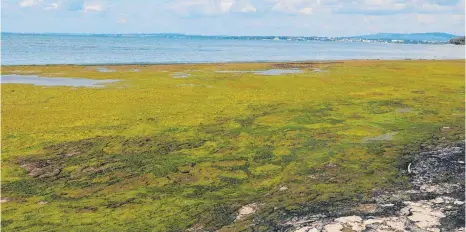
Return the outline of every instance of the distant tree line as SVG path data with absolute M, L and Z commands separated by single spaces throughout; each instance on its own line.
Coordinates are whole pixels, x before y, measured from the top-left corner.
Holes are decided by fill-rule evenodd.
M 461 36 L 461 37 L 454 38 L 449 41 L 450 44 L 461 45 L 465 45 L 465 36 Z

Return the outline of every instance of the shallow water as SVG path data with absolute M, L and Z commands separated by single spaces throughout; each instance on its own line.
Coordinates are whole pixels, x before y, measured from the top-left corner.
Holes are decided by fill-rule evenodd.
M 100 80 L 81 78 L 67 78 L 55 77 L 51 78 L 47 77 L 42 77 L 35 75 L 20 75 L 12 74 L 10 75 L 1 75 L 1 84 L 31 84 L 39 86 L 59 86 L 82 87 L 104 87 L 105 84 L 112 83 L 120 81 L 118 80 L 110 79 L 104 80 Z
M 269 69 L 271 70 L 258 71 L 253 73 L 255 73 L 261 75 L 273 75 L 290 74 L 294 74 L 301 73 L 302 71 L 298 69 Z
M 182 38 L 148 37 L 133 36 L 129 37 L 89 35 L 54 35 L 2 34 L 2 65 L 39 64 L 76 64 L 167 63 L 241 62 L 256 61 L 292 61 L 315 60 L 380 59 L 464 59 L 465 53 L 464 47 L 452 45 L 403 44 L 353 43 L 336 42 L 269 40 L 245 40 L 217 39 L 208 37 L 204 38 L 186 36 Z
M 187 78 L 191 75 L 190 74 L 181 72 L 175 72 L 177 73 L 173 73 L 172 76 L 174 78 Z
M 116 70 L 109 69 L 105 67 L 98 67 L 95 69 L 99 72 L 115 72 Z
M 251 73 L 259 75 L 274 75 L 289 74 L 293 74 L 302 73 L 302 70 L 298 69 L 271 69 L 267 70 L 259 70 L 253 71 L 229 70 L 215 71 L 218 73 Z

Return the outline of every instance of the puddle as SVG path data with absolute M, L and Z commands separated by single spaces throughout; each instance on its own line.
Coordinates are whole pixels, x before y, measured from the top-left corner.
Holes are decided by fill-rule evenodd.
M 14 73 L 31 74 L 39 72 L 40 71 L 31 71 L 17 70 L 13 70 L 12 72 Z
M 386 141 L 393 140 L 393 136 L 394 136 L 398 133 L 396 132 L 393 132 L 389 133 L 374 137 L 370 138 L 365 138 L 364 137 L 363 142 L 378 141 Z
M 98 67 L 95 69 L 99 72 L 104 72 L 105 73 L 110 72 L 115 72 L 116 70 L 109 69 L 106 67 Z
M 294 68 L 292 69 L 272 69 L 266 70 L 248 71 L 239 71 L 233 70 L 215 71 L 218 73 L 251 73 L 259 75 L 269 75 L 271 76 L 285 74 L 295 74 L 302 73 L 302 70 Z
M 220 71 L 214 71 L 217 73 L 254 73 L 258 71 L 244 71 L 228 70 L 224 70 Z
M 320 72 L 318 73 L 324 72 L 328 72 L 328 71 L 320 69 L 321 68 L 312 68 L 312 72 Z
M 255 72 L 260 75 L 275 75 L 288 74 L 292 74 L 301 73 L 302 71 L 298 69 L 271 69 L 263 71 Z
M 180 72 L 176 72 L 172 74 L 172 77 L 175 78 L 187 78 L 191 75 L 186 73 Z
M 83 87 L 104 87 L 104 85 L 109 83 L 118 82 L 119 80 L 110 79 L 104 80 L 100 80 L 81 78 L 61 78 L 59 77 L 55 78 L 42 77 L 35 75 L 18 75 L 12 74 L 14 75 L 1 75 L 1 84 L 31 84 L 39 86 L 60 86 Z

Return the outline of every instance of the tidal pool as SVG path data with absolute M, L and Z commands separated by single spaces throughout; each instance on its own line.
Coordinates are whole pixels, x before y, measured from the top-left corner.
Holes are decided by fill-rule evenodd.
M 104 80 L 100 80 L 81 78 L 71 78 L 53 77 L 53 78 L 37 76 L 38 75 L 21 75 L 12 74 L 8 75 L 1 75 L 1 84 L 31 84 L 39 86 L 60 86 L 83 87 L 104 87 L 104 85 L 110 83 L 117 82 L 120 80 L 110 79 Z
M 176 72 L 172 74 L 172 77 L 175 78 L 187 78 L 191 75 L 190 74 L 181 72 Z
M 302 73 L 302 70 L 298 69 L 270 69 L 268 70 L 264 70 L 246 71 L 226 70 L 222 71 L 215 71 L 218 73 L 251 73 L 259 75 L 274 75 L 289 74 L 293 74 Z
M 116 70 L 109 69 L 106 67 L 98 67 L 95 69 L 99 72 L 115 72 Z

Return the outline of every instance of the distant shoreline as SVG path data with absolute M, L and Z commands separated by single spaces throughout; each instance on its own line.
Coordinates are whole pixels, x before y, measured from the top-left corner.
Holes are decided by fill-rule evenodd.
M 165 63 L 161 62 L 146 62 L 124 63 L 103 63 L 81 64 L 76 63 L 60 64 L 18 64 L 0 65 L 3 67 L 11 67 L 34 66 L 91 66 L 121 66 L 154 65 L 197 65 L 230 64 L 248 64 L 285 63 L 317 63 L 315 64 L 324 63 L 338 63 L 350 61 L 414 61 L 462 61 L 465 59 L 459 59 L 455 58 L 449 59 L 413 59 L 408 58 L 404 59 L 346 59 L 324 60 L 298 60 L 290 61 L 292 60 L 282 61 L 243 61 L 209 62 L 169 62 Z

